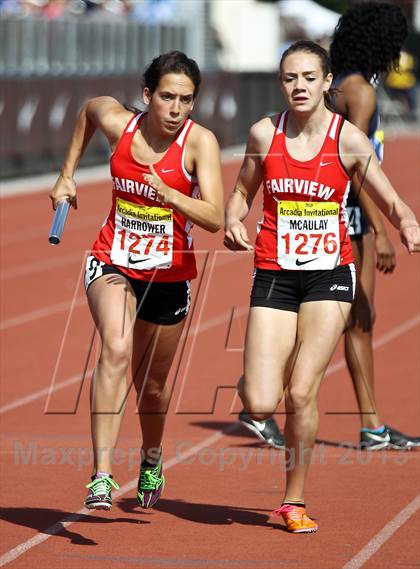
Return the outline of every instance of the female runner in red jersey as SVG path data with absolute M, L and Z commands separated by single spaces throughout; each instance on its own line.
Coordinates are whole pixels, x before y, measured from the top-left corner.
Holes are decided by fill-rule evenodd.
M 113 186 L 111 211 L 97 238 L 87 262 L 85 281 L 89 306 L 102 341 L 102 347 L 91 385 L 91 423 L 94 458 L 94 470 L 84 505 L 91 509 L 111 509 L 111 490 L 118 487 L 112 476 L 112 453 L 117 441 L 127 389 L 126 374 L 131 359 L 133 380 L 137 391 L 143 443 L 137 498 L 143 508 L 154 506 L 164 487 L 161 448 L 169 391 L 165 384 L 190 304 L 190 280 L 197 276 L 190 232 L 193 223 L 213 233 L 220 229 L 223 217 L 223 195 L 219 147 L 213 133 L 188 119 L 201 83 L 200 71 L 196 63 L 181 52 L 172 52 L 155 58 L 145 72 L 143 96 L 148 112 L 133 114 L 110 96 L 91 99 L 81 112 L 59 177 L 51 193 L 54 209 L 60 200 L 67 199 L 77 208 L 76 189 L 73 178 L 76 167 L 95 130 L 99 129 L 106 137 L 112 152 L 110 167 Z
M 227 205 L 225 245 L 232 250 L 253 250 L 243 222 L 261 182 L 264 192 L 264 213 L 255 248 L 255 273 L 245 345 L 244 375 L 239 384 L 239 391 L 246 411 L 254 420 L 261 421 L 272 415 L 284 394 L 287 414 L 285 429 L 286 446 L 293 460 L 287 474 L 286 489 L 282 505 L 273 513 L 283 516 L 288 531 L 299 533 L 317 531 L 318 525 L 305 513 L 304 486 L 318 427 L 317 395 L 321 381 L 350 314 L 355 288 L 355 275 L 345 207 L 351 175 L 356 172 L 365 179 L 365 187 L 381 209 L 399 231 L 403 242 L 410 252 L 420 251 L 420 230 L 413 213 L 399 197 L 382 171 L 366 135 L 329 109 L 328 94 L 332 79 L 327 51 L 312 42 L 300 40 L 283 53 L 280 65 L 280 82 L 289 110 L 275 117 L 264 118 L 251 128 L 245 157 L 235 189 Z

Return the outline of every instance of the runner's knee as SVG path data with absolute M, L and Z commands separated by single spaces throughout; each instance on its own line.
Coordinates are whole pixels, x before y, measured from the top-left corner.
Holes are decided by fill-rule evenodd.
M 247 412 L 251 417 L 252 419 L 260 421 L 267 419 L 273 415 L 277 407 L 277 401 L 274 401 L 272 397 L 266 397 L 262 394 L 257 394 L 253 395 L 249 394 L 244 394 L 243 400 L 245 408 Z
M 298 412 L 307 409 L 316 404 L 316 394 L 314 394 L 313 390 L 309 389 L 304 386 L 297 385 L 289 386 L 286 396 L 288 406 L 292 408 L 296 412 Z
M 160 410 L 162 404 L 166 402 L 169 395 L 169 391 L 165 383 L 153 379 L 149 377 L 146 383 L 139 394 L 139 408 L 141 412 L 147 411 Z
M 143 397 L 150 400 L 157 400 L 161 398 L 163 393 L 165 389 L 165 382 L 149 377 L 143 389 Z
M 127 369 L 131 358 L 131 344 L 128 340 L 118 336 L 110 336 L 102 340 L 102 349 L 100 359 L 100 363 L 103 365 L 107 365 L 111 366 L 115 369 Z

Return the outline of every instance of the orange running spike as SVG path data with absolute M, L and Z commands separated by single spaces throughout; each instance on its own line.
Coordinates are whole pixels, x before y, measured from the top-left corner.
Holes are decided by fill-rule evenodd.
M 286 504 L 277 509 L 272 512 L 271 516 L 282 516 L 286 525 L 287 531 L 294 533 L 312 533 L 317 531 L 318 527 L 317 523 L 309 518 L 304 507 L 295 506 L 288 504 Z

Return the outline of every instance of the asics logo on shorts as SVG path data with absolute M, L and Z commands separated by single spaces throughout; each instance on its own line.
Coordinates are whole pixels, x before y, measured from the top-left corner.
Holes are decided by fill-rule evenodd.
M 335 291 L 333 290 L 342 291 L 348 291 L 349 289 L 349 287 L 347 286 L 343 286 L 335 284 L 330 287 L 330 291 Z
M 183 307 L 176 310 L 174 314 L 177 315 L 179 315 L 181 312 L 186 311 L 187 311 L 189 305 L 187 305 Z

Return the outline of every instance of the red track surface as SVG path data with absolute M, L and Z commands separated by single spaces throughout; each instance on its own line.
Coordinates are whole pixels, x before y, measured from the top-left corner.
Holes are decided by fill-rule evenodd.
M 321 428 L 312 466 L 306 496 L 310 514 L 319 519 L 320 531 L 313 536 L 291 536 L 269 521 L 267 513 L 280 504 L 285 481 L 283 456 L 260 445 L 235 423 L 238 405 L 233 388 L 241 371 L 242 346 L 251 276 L 251 257 L 222 252 L 222 236 L 195 230 L 196 249 L 210 252 L 199 256 L 203 269 L 201 282 L 196 283 L 196 301 L 179 366 L 181 351 L 170 378 L 174 387 L 168 418 L 164 448 L 168 478 L 164 495 L 155 510 L 143 512 L 136 505 L 134 488 L 138 467 L 139 429 L 132 396 L 129 402 L 120 437 L 121 457 L 113 473 L 123 488 L 110 513 L 73 514 L 81 509 L 90 472 L 87 380 L 78 405 L 77 398 L 92 331 L 92 327 L 79 279 L 84 251 L 88 249 L 110 204 L 109 184 L 90 184 L 79 188 L 79 211 L 72 212 L 60 247 L 50 248 L 45 237 L 52 217 L 45 193 L 4 199 L 1 210 L 2 231 L 1 362 L 2 394 L 2 492 L 3 516 L 0 566 L 9 562 L 10 567 L 27 568 L 39 564 L 46 568 L 115 567 L 226 567 L 367 568 L 414 567 L 420 562 L 416 537 L 419 533 L 418 505 L 420 452 L 366 454 L 339 446 L 340 441 L 356 442 L 359 424 L 349 377 L 342 364 L 342 348 L 338 350 L 320 396 Z M 378 276 L 376 342 L 377 397 L 382 419 L 409 433 L 419 431 L 419 349 L 420 279 L 418 258 L 410 258 L 397 242 L 398 268 L 393 277 Z M 420 141 L 401 139 L 387 143 L 386 170 L 399 192 L 420 216 L 418 158 Z M 46 415 L 46 393 L 53 377 L 67 322 L 68 328 L 54 383 Z M 237 164 L 224 167 L 226 188 L 231 187 L 237 172 Z M 248 227 L 254 227 L 258 212 L 255 208 Z M 69 311 L 75 290 L 79 303 Z

